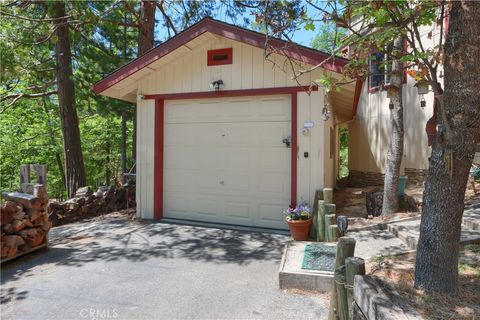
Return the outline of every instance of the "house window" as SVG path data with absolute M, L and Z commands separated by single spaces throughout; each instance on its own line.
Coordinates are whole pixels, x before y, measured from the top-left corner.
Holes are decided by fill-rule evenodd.
M 231 48 L 223 48 L 225 49 L 221 49 L 209 50 L 207 53 L 207 65 L 210 66 L 215 66 L 219 65 L 232 64 L 233 58 L 233 49 Z
M 387 64 L 386 66 L 385 63 L 387 60 L 388 62 L 387 55 L 383 53 L 378 52 L 373 54 L 370 60 L 370 64 L 369 87 L 370 90 L 374 90 L 381 89 L 385 85 L 389 84 L 390 80 L 391 66 Z

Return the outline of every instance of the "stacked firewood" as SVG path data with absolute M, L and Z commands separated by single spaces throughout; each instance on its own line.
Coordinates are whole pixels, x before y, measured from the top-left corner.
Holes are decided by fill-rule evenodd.
M 47 207 L 48 199 L 43 185 L 35 185 L 33 195 L 25 193 L 14 192 L 12 193 L 2 193 L 2 197 L 5 201 L 1 206 L 0 219 L 1 217 L 1 259 L 7 259 L 28 251 L 45 243 L 47 234 L 52 225 L 48 220 Z
M 135 183 L 128 183 L 116 188 L 107 186 L 101 187 L 94 193 L 89 187 L 84 187 L 77 190 L 75 197 L 62 203 L 53 201 L 48 204 L 49 220 L 56 226 L 99 215 L 115 211 L 136 206 L 135 199 Z

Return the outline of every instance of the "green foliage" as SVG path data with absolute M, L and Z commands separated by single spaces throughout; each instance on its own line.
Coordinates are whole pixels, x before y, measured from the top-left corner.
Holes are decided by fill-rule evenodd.
M 341 56 L 341 52 L 337 51 L 341 48 L 342 44 L 341 40 L 347 35 L 347 31 L 343 28 L 337 28 L 335 24 L 331 22 L 327 22 L 321 26 L 318 33 L 312 41 L 311 44 L 312 47 L 318 50 L 331 54 L 335 53 L 337 56 Z
M 340 127 L 339 130 L 339 167 L 340 165 L 339 177 L 340 179 L 348 176 L 349 172 L 348 165 L 348 128 Z

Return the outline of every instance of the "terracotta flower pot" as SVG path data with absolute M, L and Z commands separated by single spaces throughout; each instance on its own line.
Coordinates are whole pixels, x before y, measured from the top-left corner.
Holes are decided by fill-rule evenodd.
M 308 240 L 310 226 L 312 222 L 312 218 L 307 220 L 287 220 L 292 238 L 297 241 L 304 241 Z

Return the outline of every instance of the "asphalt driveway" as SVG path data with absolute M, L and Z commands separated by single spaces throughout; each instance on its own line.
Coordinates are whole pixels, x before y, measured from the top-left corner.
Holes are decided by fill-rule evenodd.
M 284 244 L 288 239 L 285 235 L 237 231 L 159 223 L 132 222 L 119 215 L 110 215 L 106 218 L 59 227 L 51 230 L 51 248 L 17 260 L 2 266 L 1 275 L 1 319 L 204 319 L 208 318 L 251 319 L 326 319 L 328 301 L 325 296 L 300 293 L 284 292 L 278 288 L 278 270 Z

